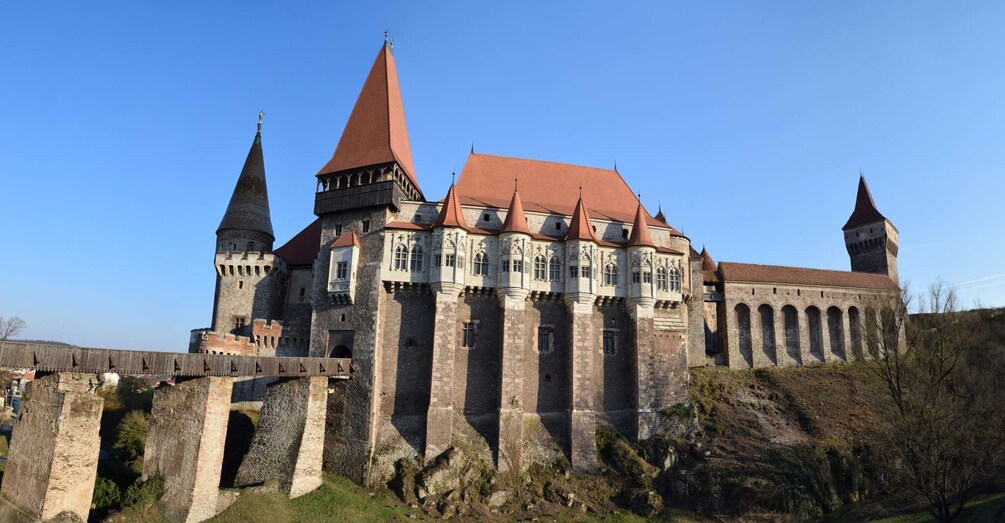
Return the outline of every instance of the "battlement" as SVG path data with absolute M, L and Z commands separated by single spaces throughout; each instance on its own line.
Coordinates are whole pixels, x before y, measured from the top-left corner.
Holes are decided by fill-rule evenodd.
M 214 263 L 218 275 L 225 277 L 233 276 L 242 277 L 266 277 L 272 275 L 279 277 L 285 276 L 288 272 L 288 268 L 284 260 L 272 253 L 265 253 L 257 251 L 248 251 L 244 252 L 218 252 L 215 256 Z
M 255 319 L 252 323 L 252 337 L 214 331 L 210 329 L 196 329 L 192 331 L 189 348 L 189 353 L 245 355 L 274 355 L 282 336 L 283 326 L 281 322 L 262 319 Z

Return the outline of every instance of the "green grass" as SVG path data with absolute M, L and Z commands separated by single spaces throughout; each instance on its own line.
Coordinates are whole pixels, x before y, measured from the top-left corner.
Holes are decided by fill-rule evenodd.
M 998 511 L 1005 507 L 1005 492 L 977 499 L 970 503 L 960 515 L 956 521 L 960 523 L 982 523 L 994 521 Z M 934 517 L 925 511 L 913 514 L 897 516 L 879 520 L 875 523 L 935 523 Z

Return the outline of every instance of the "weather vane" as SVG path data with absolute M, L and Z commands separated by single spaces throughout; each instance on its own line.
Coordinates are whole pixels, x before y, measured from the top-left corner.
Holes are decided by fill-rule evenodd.
M 260 111 L 258 117 L 257 129 L 260 134 L 262 127 L 262 123 L 264 116 L 264 111 Z

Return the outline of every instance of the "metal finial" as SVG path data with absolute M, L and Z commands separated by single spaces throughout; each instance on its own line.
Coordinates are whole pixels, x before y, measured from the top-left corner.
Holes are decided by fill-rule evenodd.
M 518 190 L 518 177 L 515 177 L 514 180 L 514 192 L 517 192 Z
M 580 183 L 579 190 L 579 198 L 582 199 L 582 186 Z
M 614 171 L 617 172 L 618 172 L 617 162 L 615 158 L 614 163 Z
M 475 154 L 474 141 L 472 141 L 471 146 L 470 152 L 471 154 Z
M 384 33 L 384 43 L 387 44 L 388 42 L 388 31 L 385 30 Z
M 452 172 L 452 177 L 451 186 L 454 186 L 455 182 L 456 174 L 456 168 L 454 168 L 454 170 Z
M 259 114 L 257 126 L 257 131 L 260 135 L 262 127 L 262 122 L 265 114 L 264 111 L 260 111 Z

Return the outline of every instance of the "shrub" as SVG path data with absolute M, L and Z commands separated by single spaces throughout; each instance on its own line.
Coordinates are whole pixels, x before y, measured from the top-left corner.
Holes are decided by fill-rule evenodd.
M 133 410 L 128 413 L 119 424 L 117 430 L 117 436 L 114 444 L 114 448 L 122 451 L 130 461 L 135 460 L 143 455 L 148 427 L 148 423 L 146 415 L 140 410 Z
M 154 476 L 145 480 L 141 480 L 129 486 L 127 489 L 122 503 L 124 507 L 134 507 L 142 510 L 152 505 L 163 496 L 165 489 L 165 483 L 163 477 L 159 476 Z
M 116 507 L 120 502 L 122 497 L 121 492 L 116 484 L 112 481 L 103 477 L 98 477 L 95 483 L 92 499 L 92 509 L 106 509 Z

